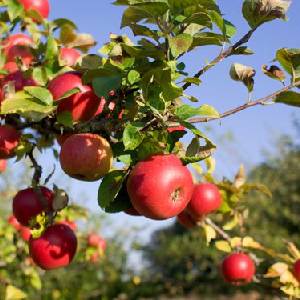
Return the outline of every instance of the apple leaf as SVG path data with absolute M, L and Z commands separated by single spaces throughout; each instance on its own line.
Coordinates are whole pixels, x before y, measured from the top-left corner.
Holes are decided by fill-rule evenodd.
M 127 171 L 121 170 L 114 170 L 110 172 L 103 178 L 98 190 L 98 202 L 100 207 L 104 209 L 110 205 L 114 200 L 117 196 L 127 175 Z
M 280 19 L 285 19 L 287 11 L 290 5 L 291 1 L 285 1 L 271 0 L 267 1 L 263 0 L 244 0 L 243 7 L 243 15 L 246 20 L 251 28 L 255 28 L 264 23 L 277 19 L 282 18 Z
M 92 84 L 95 92 L 98 97 L 107 97 L 107 96 L 110 91 L 119 89 L 121 85 L 121 76 L 118 74 L 114 74 L 116 75 L 112 75 L 103 77 L 98 77 L 93 79 Z
M 13 114 L 17 113 L 24 117 L 28 118 L 34 121 L 39 121 L 51 113 L 56 108 L 52 106 L 46 106 L 42 104 L 34 98 L 29 98 L 29 95 L 25 92 L 22 91 L 17 93 L 11 98 L 7 99 L 2 103 L 1 108 L 1 114 Z
M 281 48 L 283 49 L 279 49 L 276 53 L 276 59 L 281 65 L 287 73 L 288 72 L 291 76 L 292 74 L 293 81 L 297 81 L 300 80 L 300 49 L 288 48 Z
M 300 94 L 296 92 L 292 91 L 287 91 L 280 94 L 276 97 L 275 102 L 282 103 L 292 106 L 300 107 Z
M 216 241 L 215 243 L 215 247 L 219 250 L 224 252 L 229 253 L 233 250 L 232 249 L 230 245 L 227 241 L 222 240 L 220 241 Z
M 175 58 L 184 53 L 188 51 L 191 46 L 193 42 L 193 38 L 191 35 L 184 33 L 185 34 L 181 34 L 175 37 L 169 38 L 169 42 L 172 54 Z
M 28 87 L 24 87 L 24 90 L 30 95 L 39 100 L 40 100 L 40 102 L 46 105 L 52 105 L 53 103 L 53 97 L 49 90 L 45 88 L 36 86 L 26 86 Z
M 186 120 L 192 117 L 197 115 L 202 116 L 213 117 L 217 118 L 220 116 L 216 109 L 213 107 L 209 105 L 204 104 L 199 107 L 194 107 L 189 105 L 183 104 L 185 105 L 182 105 L 176 109 L 175 113 L 177 117 L 183 120 Z
M 141 133 L 140 131 L 142 127 L 138 124 L 136 127 L 134 124 L 128 124 L 125 128 L 124 132 L 123 133 L 123 143 L 125 147 L 125 150 L 133 150 L 137 148 L 142 142 L 144 137 Z
M 132 85 L 140 80 L 141 77 L 140 76 L 139 72 L 135 70 L 131 70 L 128 74 L 127 78 L 128 78 L 129 83 Z
M 6 288 L 5 295 L 5 300 L 17 300 L 26 299 L 28 295 L 21 290 L 12 285 L 8 285 Z
M 236 33 L 237 30 L 235 26 L 230 22 L 224 19 L 223 18 L 221 14 L 216 11 L 210 11 L 210 17 L 212 20 L 216 25 L 222 32 L 225 38 L 229 38 L 233 37 Z
M 72 128 L 73 126 L 73 120 L 71 112 L 67 111 L 62 111 L 64 112 L 60 112 L 57 116 L 57 122 L 60 124 L 64 125 L 66 127 Z

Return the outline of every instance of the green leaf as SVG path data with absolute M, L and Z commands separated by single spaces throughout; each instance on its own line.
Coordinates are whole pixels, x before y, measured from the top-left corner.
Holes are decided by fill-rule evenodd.
M 38 84 L 43 86 L 46 85 L 46 84 L 48 80 L 47 72 L 46 72 L 45 68 L 41 67 L 35 67 L 32 74 L 34 81 Z
M 127 175 L 127 171 L 121 170 L 114 170 L 110 172 L 103 178 L 98 190 L 98 202 L 100 207 L 104 209 L 110 205 L 114 200 L 118 194 Z
M 51 63 L 57 59 L 58 53 L 58 46 L 56 41 L 54 37 L 51 35 L 50 37 L 49 35 L 46 46 L 45 59 L 50 63 Z
M 281 48 L 283 49 L 279 49 L 276 53 L 276 59 L 287 72 L 292 75 L 293 81 L 297 81 L 300 80 L 300 49 L 288 48 Z
M 66 92 L 58 99 L 55 101 L 57 102 L 63 99 L 70 97 L 70 96 L 75 94 L 81 91 L 80 90 L 79 88 L 74 88 Z
M 276 0 L 271 0 L 267 2 L 264 0 L 244 0 L 242 11 L 243 11 L 243 15 L 246 20 L 251 28 L 255 28 L 266 22 L 268 22 L 280 18 L 285 19 L 287 11 L 290 5 L 290 1 Z
M 82 62 L 81 60 L 80 66 L 84 69 L 90 70 L 97 69 L 102 65 L 102 58 L 99 56 L 94 54 L 90 54 L 82 57 Z
M 223 35 L 218 34 L 209 32 L 202 32 L 204 33 L 195 34 L 193 38 L 192 48 L 199 47 L 197 46 L 215 45 L 222 46 L 224 38 Z
M 186 120 L 192 117 L 197 115 L 204 116 L 219 118 L 219 114 L 216 110 L 216 109 L 209 105 L 204 104 L 199 107 L 195 107 L 188 105 L 184 104 L 186 105 L 182 105 L 176 109 L 175 113 L 177 117 L 183 120 Z
M 188 51 L 191 46 L 193 42 L 193 38 L 191 35 L 184 33 L 185 34 L 181 34 L 175 37 L 169 38 L 169 42 L 172 54 L 176 59 L 179 55 L 180 55 Z
M 1 106 L 1 114 L 13 114 L 17 113 L 24 117 L 26 117 L 34 121 L 39 121 L 54 111 L 55 108 L 52 106 L 46 106 L 37 101 L 33 98 L 29 98 L 28 94 L 22 91 L 17 93 L 11 98 L 7 99 L 3 102 Z
M 95 92 L 98 97 L 107 97 L 107 96 L 110 91 L 119 89 L 121 85 L 121 77 L 119 74 L 115 74 L 110 76 L 94 78 L 92 82 L 93 88 Z
M 190 77 L 186 78 L 182 81 L 194 84 L 198 86 L 199 86 L 202 81 L 198 78 L 193 77 Z
M 128 74 L 128 77 L 127 77 L 130 84 L 132 85 L 140 80 L 141 77 L 140 76 L 139 72 L 135 70 L 131 70 Z
M 287 91 L 280 94 L 276 97 L 275 102 L 283 103 L 288 105 L 293 106 L 300 107 L 300 94 L 296 92 L 292 91 Z
M 140 131 L 143 128 L 138 124 L 134 125 L 134 123 L 132 124 L 128 124 L 125 128 L 124 132 L 123 133 L 123 143 L 125 147 L 125 150 L 133 150 L 139 146 L 142 142 L 144 137 Z
M 10 21 L 14 21 L 17 18 L 21 16 L 24 11 L 23 7 L 20 3 L 19 1 L 15 0 L 5 0 L 4 2 L 7 6 L 7 10 Z
M 45 88 L 36 86 L 27 86 L 29 87 L 24 87 L 24 90 L 30 95 L 36 98 L 42 102 L 43 104 L 52 106 L 53 102 L 53 97 L 49 90 Z
M 255 53 L 251 50 L 251 49 L 246 46 L 241 46 L 235 49 L 234 50 L 231 55 L 251 55 Z
M 73 122 L 72 113 L 68 111 L 62 111 L 64 112 L 60 112 L 57 116 L 57 122 L 60 124 L 64 125 L 66 127 L 72 128 L 73 126 Z
M 224 19 L 223 18 L 220 13 L 219 13 L 215 11 L 210 11 L 209 13 L 210 17 L 212 20 L 222 32 L 225 38 L 229 38 L 233 37 L 236 33 L 237 30 L 235 26 L 230 22 Z

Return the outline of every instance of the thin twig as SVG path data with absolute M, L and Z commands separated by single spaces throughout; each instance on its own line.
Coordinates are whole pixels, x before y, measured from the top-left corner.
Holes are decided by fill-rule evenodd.
M 248 102 L 242 105 L 235 108 L 229 110 L 221 114 L 217 117 L 197 117 L 187 120 L 191 123 L 195 123 L 208 122 L 214 120 L 218 120 L 229 116 L 246 109 L 252 107 L 259 105 L 265 105 L 282 93 L 290 90 L 293 88 L 300 86 L 300 82 L 296 82 L 298 83 L 291 84 L 269 95 L 259 99 L 255 101 Z
M 208 225 L 212 227 L 220 236 L 222 236 L 223 239 L 228 241 L 230 244 L 231 238 L 224 230 L 223 230 L 209 218 L 206 218 L 205 221 Z
M 33 153 L 34 147 L 28 154 L 28 156 L 30 159 L 32 163 L 32 166 L 34 170 L 34 172 L 32 180 L 32 185 L 33 187 L 37 187 L 39 184 L 41 177 L 42 173 L 42 169 L 40 165 L 39 165 L 34 157 Z
M 249 30 L 242 38 L 233 45 L 229 47 L 224 51 L 223 51 L 216 57 L 194 75 L 194 78 L 199 78 L 210 69 L 223 60 L 234 53 L 235 50 L 242 45 L 248 42 L 251 37 L 257 28 L 252 28 L 254 29 Z M 190 82 L 188 82 L 183 85 L 183 90 L 185 90 L 193 84 Z

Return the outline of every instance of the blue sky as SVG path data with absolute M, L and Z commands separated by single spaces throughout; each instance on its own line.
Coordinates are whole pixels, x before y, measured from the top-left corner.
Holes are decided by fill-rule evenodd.
M 229 59 L 216 67 L 202 78 L 203 83 L 198 87 L 191 88 L 187 91 L 201 100 L 199 102 L 213 105 L 221 112 L 244 103 L 247 97 L 246 89 L 242 84 L 232 81 L 228 74 L 231 63 L 238 62 L 253 66 L 257 71 L 255 89 L 253 99 L 269 94 L 273 91 L 281 88 L 281 84 L 264 76 L 260 70 L 262 64 L 269 64 L 274 57 L 276 49 L 284 47 L 300 47 L 299 29 L 300 25 L 299 13 L 300 9 L 300 1 L 294 1 L 288 14 L 289 22 L 277 21 L 263 25 L 255 34 L 248 46 L 257 53 L 252 56 L 237 56 Z M 272 153 L 276 137 L 283 133 L 294 135 L 292 124 L 292 117 L 300 119 L 300 111 L 280 104 L 271 106 L 253 108 L 230 117 L 221 121 L 210 123 L 208 134 L 217 142 L 219 138 L 229 134 L 234 137 L 232 143 L 221 143 L 216 153 L 217 163 L 217 176 L 231 176 L 237 169 L 240 163 L 244 163 L 248 168 L 264 159 L 263 150 L 268 150 Z M 66 0 L 62 1 L 56 0 L 51 0 L 51 19 L 65 17 L 73 20 L 78 26 L 80 31 L 93 34 L 98 43 L 95 51 L 108 41 L 109 33 L 129 33 L 127 29 L 120 30 L 120 21 L 123 8 L 112 6 L 111 1 L 103 0 L 88 0 L 82 1 Z M 59 169 L 55 178 L 71 188 L 73 197 L 77 203 L 84 203 L 96 210 L 100 210 L 97 206 L 97 190 L 99 183 L 84 183 L 74 180 L 67 181 Z M 249 29 L 240 12 L 243 0 L 220 0 L 218 2 L 226 18 L 233 22 L 238 28 L 236 39 L 240 37 Z M 111 217 L 111 221 L 118 227 L 137 225 L 143 226 L 147 229 L 141 237 L 148 238 L 151 230 L 169 222 L 157 222 L 140 218 L 129 217 L 123 214 L 119 214 Z M 194 54 L 183 59 L 192 75 L 195 72 L 209 60 L 218 54 L 220 50 L 217 46 L 201 49 Z M 42 160 L 44 164 L 51 166 L 47 154 Z M 206 129 L 207 125 L 200 124 L 199 128 Z

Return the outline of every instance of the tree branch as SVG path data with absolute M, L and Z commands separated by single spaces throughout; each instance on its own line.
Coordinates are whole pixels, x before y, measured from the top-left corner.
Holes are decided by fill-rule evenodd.
M 296 82 L 298 83 L 291 84 L 269 95 L 262 98 L 258 99 L 255 101 L 248 102 L 242 105 L 235 108 L 229 110 L 223 113 L 218 117 L 197 117 L 189 119 L 188 122 L 192 123 L 196 123 L 207 122 L 214 120 L 218 120 L 229 116 L 246 109 L 254 106 L 261 105 L 265 105 L 270 101 L 277 97 L 280 94 L 284 92 L 288 91 L 293 88 L 300 86 L 300 82 Z
M 208 225 L 212 227 L 223 239 L 228 241 L 230 244 L 231 238 L 231 237 L 223 230 L 209 218 L 206 218 L 205 221 Z
M 229 47 L 224 51 L 223 51 L 215 58 L 200 70 L 194 75 L 194 78 L 199 78 L 210 69 L 223 60 L 234 53 L 235 50 L 242 45 L 248 42 L 251 37 L 256 30 L 258 28 L 254 28 L 250 30 L 242 37 L 242 38 L 233 45 Z M 183 90 L 185 90 L 193 84 L 189 82 L 187 82 L 182 86 Z

